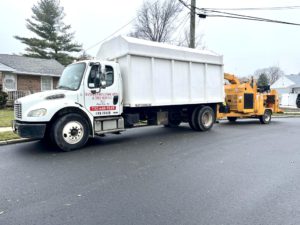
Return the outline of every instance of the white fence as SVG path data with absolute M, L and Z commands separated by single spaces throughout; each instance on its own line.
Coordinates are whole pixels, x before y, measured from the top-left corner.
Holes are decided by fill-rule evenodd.
M 33 93 L 34 92 L 32 92 L 28 90 L 29 91 L 8 91 L 7 93 L 8 95 L 7 106 L 12 106 L 15 100 L 17 100 L 17 99 Z

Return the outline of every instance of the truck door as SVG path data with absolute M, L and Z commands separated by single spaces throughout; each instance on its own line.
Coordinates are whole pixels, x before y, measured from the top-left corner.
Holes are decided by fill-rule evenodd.
M 116 116 L 121 114 L 121 106 L 122 96 L 120 92 L 120 75 L 118 70 L 114 66 L 108 65 L 102 65 L 100 66 L 105 68 L 105 72 L 101 73 L 99 67 L 100 65 L 91 65 L 89 73 L 86 79 L 85 92 L 85 107 L 91 112 L 94 117 L 105 116 Z M 99 83 L 106 84 L 99 89 Z

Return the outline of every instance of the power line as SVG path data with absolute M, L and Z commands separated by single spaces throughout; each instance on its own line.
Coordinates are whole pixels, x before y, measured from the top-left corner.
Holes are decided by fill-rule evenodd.
M 127 23 L 108 36 L 100 41 L 85 49 L 84 51 L 87 51 L 95 47 L 106 40 L 113 36 L 120 31 L 133 22 L 136 18 L 135 16 L 135 18 L 131 20 Z
M 288 25 L 293 25 L 300 26 L 300 24 L 299 23 L 289 22 L 285 21 L 275 20 L 264 18 L 251 16 L 239 14 L 226 12 L 212 9 L 208 8 L 199 8 L 197 7 L 195 8 L 201 12 L 196 14 L 201 18 L 212 17 L 219 17 L 237 19 L 250 20 L 254 21 L 265 22 L 276 23 Z M 269 7 L 269 9 L 274 8 L 272 9 L 278 8 L 300 8 L 300 6 L 287 6 L 283 7 Z M 190 10 L 191 10 L 190 6 L 182 1 L 183 0 L 179 0 L 184 6 Z M 258 8 L 239 8 L 242 9 L 260 9 Z M 209 13 L 216 13 L 214 14 L 207 14 Z M 237 8 L 231 8 L 234 9 L 239 9 Z M 259 8 L 262 9 L 267 9 L 265 8 Z
M 279 21 L 266 19 L 258 19 L 243 17 L 230 16 L 222 15 L 206 15 L 210 17 L 214 17 L 231 18 L 235 19 L 250 20 L 254 21 L 267 22 L 276 23 L 290 25 L 295 25 L 300 26 L 300 24 L 296 23 L 287 22 L 283 21 Z
M 138 16 L 136 16 L 127 23 L 118 29 L 116 31 L 109 35 L 105 38 L 100 41 L 99 41 L 91 46 L 83 50 L 82 52 L 85 52 L 95 47 L 106 40 L 110 38 L 119 32 L 130 24 L 138 18 Z M 159 1 L 160 0 L 156 0 L 151 6 L 151 7 Z
M 182 29 L 184 29 L 185 26 L 188 20 L 189 16 L 190 13 L 187 13 L 183 18 L 182 20 L 175 29 L 176 30 L 178 30 L 183 24 L 183 26 L 180 30 L 181 33 Z
M 189 11 L 182 20 L 175 29 L 177 34 L 177 36 L 179 36 L 180 38 L 182 30 L 184 29 L 189 18 L 189 13 L 190 15 Z M 179 44 L 183 41 L 176 41 L 172 40 L 171 43 L 176 42 L 178 43 L 176 44 Z
M 245 8 L 206 8 L 204 9 L 211 10 L 219 10 L 232 11 L 230 10 L 234 11 L 235 10 L 240 11 L 261 10 L 285 10 L 296 9 L 300 9 L 300 6 L 280 6 L 278 7 L 261 7 Z
M 256 21 L 265 22 L 276 23 L 290 25 L 295 25 L 300 26 L 300 24 L 298 23 L 283 21 L 270 19 L 258 17 L 251 16 L 233 13 L 230 13 L 222 11 L 214 10 L 210 10 L 203 8 L 196 8 L 202 12 L 197 14 L 199 15 L 197 16 L 203 17 L 205 18 L 206 16 L 211 17 L 220 17 L 227 18 L 240 19 Z M 210 13 L 215 13 L 213 14 L 207 14 L 207 12 Z
M 182 5 L 189 9 L 190 10 L 192 9 L 188 6 L 191 6 L 189 5 L 182 0 L 178 0 L 181 4 L 182 2 Z

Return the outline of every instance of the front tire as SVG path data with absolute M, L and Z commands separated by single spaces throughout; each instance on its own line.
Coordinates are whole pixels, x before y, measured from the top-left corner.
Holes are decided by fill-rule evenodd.
M 89 137 L 89 125 L 86 119 L 78 114 L 73 113 L 71 114 L 67 114 L 62 117 L 55 122 L 53 126 L 52 133 L 55 144 L 63 151 L 69 151 L 77 149 L 83 147 L 86 143 Z
M 259 119 L 262 125 L 263 124 L 269 124 L 271 121 L 272 111 L 270 110 L 265 110 L 264 114 L 263 115 L 259 117 Z

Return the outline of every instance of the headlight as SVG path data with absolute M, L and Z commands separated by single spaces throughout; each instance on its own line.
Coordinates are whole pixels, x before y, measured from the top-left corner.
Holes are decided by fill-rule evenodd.
M 39 117 L 44 116 L 47 112 L 47 110 L 43 108 L 39 109 L 38 109 L 30 111 L 27 116 L 30 117 Z

